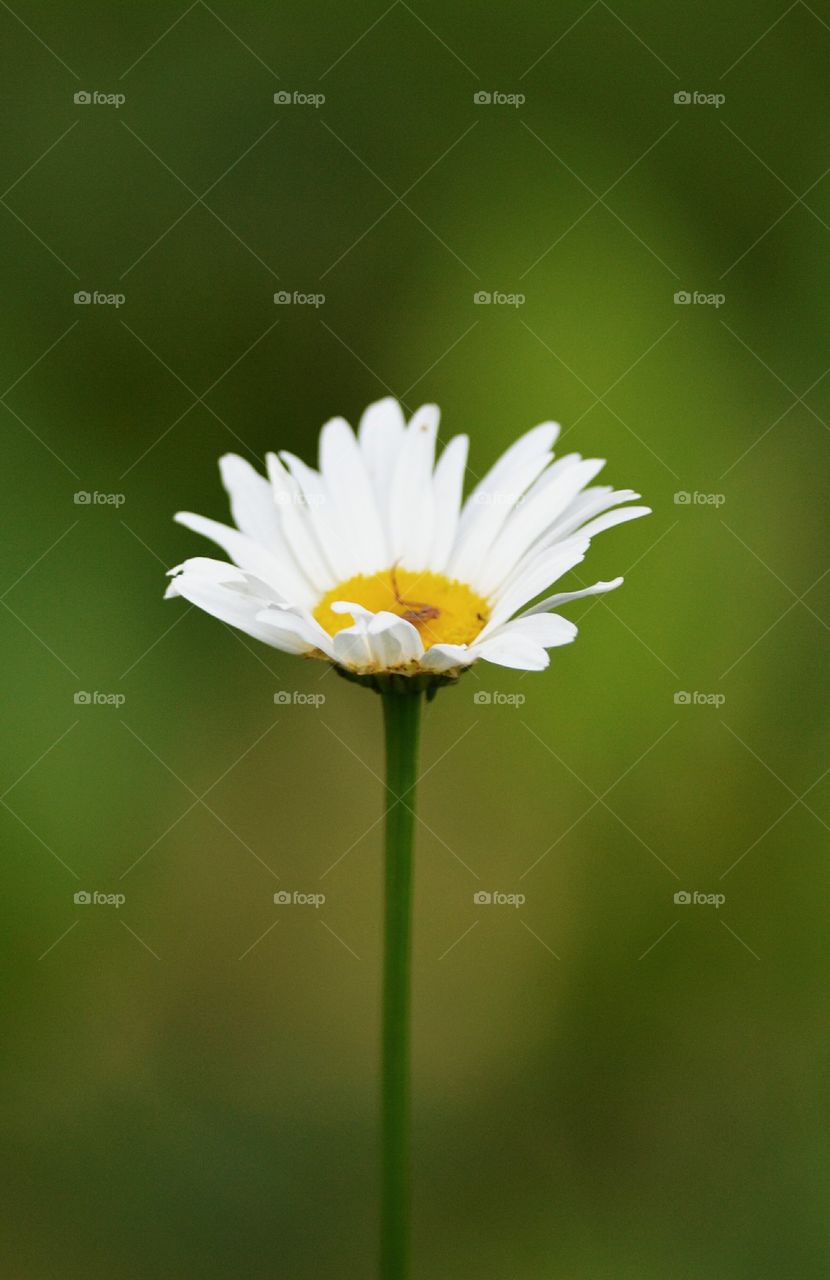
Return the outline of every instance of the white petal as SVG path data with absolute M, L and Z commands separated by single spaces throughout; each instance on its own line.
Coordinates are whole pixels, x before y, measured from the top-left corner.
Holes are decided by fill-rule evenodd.
M 283 544 L 279 515 L 273 500 L 273 494 L 267 480 L 255 470 L 247 460 L 235 454 L 226 454 L 220 458 L 219 464 L 222 483 L 230 498 L 231 513 L 235 524 L 240 531 L 269 549 L 273 547 L 281 548 Z
M 644 506 L 630 507 L 609 511 L 584 525 L 579 530 L 579 536 L 594 537 L 599 533 L 615 526 L 651 513 L 651 508 Z
M 306 503 L 309 522 L 338 580 L 349 578 L 360 572 L 359 561 L 341 520 L 334 509 L 331 497 L 321 475 L 294 455 L 282 450 L 280 457 L 300 486 Z
M 488 594 L 497 588 L 517 565 L 535 542 L 551 528 L 573 499 L 604 465 L 604 460 L 595 459 L 583 460 L 577 453 L 558 460 L 541 475 L 520 505 L 511 514 L 487 555 L 486 563 L 476 584 L 483 594 Z
M 544 670 L 549 664 L 550 659 L 545 649 L 541 646 L 520 636 L 502 635 L 475 645 L 475 652 L 477 657 L 502 666 L 518 669 L 531 670 Z
M 283 559 L 278 557 L 238 530 L 197 514 L 179 511 L 174 517 L 175 521 L 217 543 L 238 566 L 253 573 L 273 587 L 280 597 L 289 602 L 310 602 L 312 592 L 307 583 L 304 589 L 297 580 L 296 571 Z
M 311 614 L 306 611 L 273 606 L 262 611 L 258 616 L 260 620 L 269 624 L 274 634 L 280 636 L 284 642 L 282 646 L 288 649 L 289 643 L 297 646 L 288 651 L 303 653 L 318 649 L 332 659 L 334 652 L 332 637 L 318 624 Z
M 280 638 L 268 624 L 260 620 L 259 615 L 270 603 L 269 594 L 265 586 L 262 595 L 257 595 L 249 580 L 245 584 L 220 582 L 200 573 L 184 572 L 172 582 L 168 592 L 182 597 L 211 615 L 251 636 L 277 648 L 284 648 Z
M 280 515 L 285 538 L 296 560 L 302 565 L 306 575 L 319 595 L 325 594 L 338 580 L 334 570 L 327 560 L 312 527 L 302 490 L 275 453 L 267 453 L 266 459 L 274 503 Z
M 399 616 L 383 610 L 373 617 L 367 628 L 374 658 L 383 669 L 406 665 L 419 661 L 424 652 L 423 643 L 416 627 Z
M 592 486 L 576 497 L 549 531 L 557 539 L 565 537 L 576 531 L 588 520 L 610 508 L 640 497 L 639 493 L 632 490 L 614 490 L 612 486 Z
M 231 586 L 245 587 L 249 583 L 254 593 L 263 595 L 267 599 L 279 600 L 278 594 L 264 582 L 229 562 L 206 557 L 192 557 L 169 570 L 167 576 L 172 579 L 165 593 L 165 598 L 170 598 L 179 594 L 175 588 L 180 575 L 187 574 L 204 577 L 212 581 Z
M 475 651 L 468 645 L 437 644 L 426 651 L 420 664 L 424 669 L 439 673 L 459 667 L 465 667 L 471 665 L 476 660 Z
M 495 539 L 513 511 L 515 505 L 548 464 L 552 456 L 548 451 L 519 458 L 492 487 L 477 486 L 476 491 L 465 506 L 465 522 L 459 533 L 448 566 L 449 575 L 479 588 L 481 574 L 486 572 L 486 562 Z
M 417 410 L 410 421 L 397 461 L 390 488 L 387 523 L 390 530 L 390 549 L 393 561 L 414 570 L 427 568 L 434 529 L 434 503 L 432 477 L 439 413 L 436 405 L 424 405 Z
M 498 595 L 489 621 L 481 633 L 481 639 L 489 635 L 523 606 L 583 560 L 589 545 L 588 541 L 580 538 L 575 538 L 540 553 L 519 577 L 508 580 L 503 591 Z
M 319 449 L 320 471 L 335 512 L 340 521 L 343 536 L 349 539 L 360 566 L 359 572 L 371 575 L 390 564 L 385 532 L 380 519 L 374 493 L 364 461 L 351 428 L 343 418 L 334 418 L 322 428 Z
M 379 506 L 384 509 L 399 451 L 403 443 L 405 426 L 404 416 L 399 403 L 390 396 L 368 406 L 361 418 L 358 431 L 360 448 L 375 491 Z
M 331 611 L 337 614 L 346 614 L 365 621 L 367 625 L 371 619 L 375 616 L 374 612 L 357 603 L 344 600 L 339 600 L 331 603 L 330 607 Z
M 341 630 L 334 637 L 333 644 L 334 658 L 337 663 L 353 670 L 370 670 L 375 663 L 367 632 L 366 620 L 358 619 L 353 627 Z
M 234 454 L 227 454 L 220 458 L 219 463 L 222 482 L 230 498 L 231 512 L 235 523 L 239 530 L 269 551 L 279 560 L 286 593 L 291 599 L 308 600 L 314 595 L 314 587 L 306 574 L 303 561 L 298 561 L 293 548 L 285 536 L 280 512 L 274 501 L 274 492 L 268 480 L 257 472 L 246 459 Z
M 485 475 L 469 496 L 463 508 L 460 530 L 463 534 L 467 522 L 475 516 L 479 504 L 478 499 L 481 494 L 497 491 L 504 486 L 504 482 L 517 465 L 523 465 L 527 460 L 548 454 L 560 431 L 559 423 L 549 422 L 538 425 L 526 433 L 510 446 Z
M 374 662 L 378 664 L 379 670 L 388 670 L 403 665 L 403 661 L 400 644 L 392 628 L 383 628 L 371 635 L 369 639 Z
M 555 594 L 540 602 L 526 611 L 520 616 L 529 617 L 553 609 L 577 599 L 600 594 L 611 591 L 619 587 L 624 581 L 623 576 L 607 582 L 600 581 L 586 588 L 572 592 Z
M 583 505 L 583 500 L 594 491 L 590 490 L 578 497 L 573 505 L 582 507 L 582 514 L 574 520 L 568 513 L 563 520 L 559 521 L 541 537 L 536 540 L 498 589 L 493 593 L 497 596 L 507 588 L 511 582 L 522 576 L 546 553 L 553 551 L 556 547 L 570 543 L 576 539 L 590 541 L 590 538 L 603 530 L 592 524 L 585 525 L 587 503 Z M 591 507 L 603 509 L 613 506 L 616 500 L 625 501 L 632 495 L 613 495 L 611 499 L 605 497 L 601 500 L 592 499 Z M 615 516 L 611 523 L 623 523 L 628 517 L 624 515 L 620 520 Z M 644 509 L 633 509 L 639 515 L 644 513 Z
M 425 651 L 417 628 L 400 616 L 384 610 L 374 613 L 353 602 L 337 601 L 330 606 L 334 613 L 351 615 L 355 620 L 355 627 L 367 638 L 373 664 L 380 668 L 396 667 L 419 660 Z
M 434 471 L 433 482 L 435 519 L 432 545 L 427 566 L 435 572 L 442 572 L 446 567 L 456 536 L 460 514 L 464 475 L 468 453 L 469 439 L 465 434 L 453 438 L 443 451 Z
M 519 638 L 545 648 L 557 647 L 571 643 L 577 636 L 577 626 L 569 620 L 552 613 L 544 613 L 533 615 L 525 615 L 507 622 L 495 630 L 491 635 L 491 640 L 503 637 Z

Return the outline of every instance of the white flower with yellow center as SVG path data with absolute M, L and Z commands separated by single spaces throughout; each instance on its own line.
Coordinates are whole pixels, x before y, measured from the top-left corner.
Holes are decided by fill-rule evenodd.
M 649 512 L 647 506 L 621 506 L 639 497 L 638 493 L 590 484 L 605 463 L 572 453 L 553 461 L 558 424 L 544 422 L 518 439 L 462 502 L 468 437 L 455 436 L 435 461 L 439 411 L 433 404 L 418 408 L 407 425 L 399 403 L 388 397 L 367 408 L 356 435 L 342 417 L 326 423 L 320 437 L 318 471 L 288 452 L 267 455 L 267 480 L 240 456 L 227 455 L 219 461 L 223 483 L 229 495 L 235 528 L 192 513 L 178 513 L 176 521 L 216 542 L 234 563 L 193 557 L 172 571 L 167 596 L 182 596 L 205 611 L 275 648 L 332 662 L 346 674 L 361 677 L 430 675 L 450 680 L 479 659 L 518 669 L 539 670 L 549 665 L 548 649 L 573 641 L 577 628 L 552 610 L 570 601 L 617 588 L 622 578 L 534 601 L 584 559 L 592 537 L 606 529 Z

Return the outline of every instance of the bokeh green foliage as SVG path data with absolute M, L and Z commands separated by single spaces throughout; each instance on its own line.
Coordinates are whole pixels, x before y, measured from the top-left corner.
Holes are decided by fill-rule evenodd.
M 216 457 L 285 446 L 311 459 L 320 423 L 386 394 L 441 403 L 444 437 L 468 430 L 478 475 L 519 432 L 549 416 L 564 423 L 566 448 L 609 458 L 608 480 L 643 492 L 656 514 L 598 539 L 581 581 L 628 573 L 619 594 L 570 608 L 582 634 L 542 675 L 478 671 L 432 704 L 424 721 L 415 966 L 416 1275 L 526 1280 L 731 1280 L 826 1275 L 827 719 L 828 224 L 828 8 L 753 6 L 466 4 L 192 6 L 46 3 L 0 14 L 6 59 L 2 287 L 5 458 L 3 791 L 6 1011 L 2 1089 L 10 1191 L 3 1203 L 10 1272 L 20 1280 L 370 1276 L 375 1245 L 381 753 L 378 699 L 162 599 L 164 569 L 206 547 L 170 519 L 179 507 L 224 517 Z M 275 887 L 326 893 L 323 909 L 274 908 Z M 126 893 L 120 911 L 73 906 L 79 887 Z M 476 889 L 526 893 L 521 910 L 475 907 Z M 674 905 L 676 889 L 725 893 L 721 909 Z M 323 307 L 274 306 L 275 289 L 325 293 Z M 76 289 L 125 293 L 122 308 L 74 305 Z M 122 108 L 73 104 L 82 88 L 126 94 Z M 123 693 L 123 707 L 73 705 L 77 689 Z M 278 89 L 326 94 L 322 107 L 273 105 Z M 124 493 L 123 507 L 74 505 L 75 490 Z M 323 707 L 273 704 L 277 690 L 326 693 Z M 476 290 L 525 294 L 522 307 L 475 306 Z M 724 306 L 674 305 L 677 289 L 725 294 Z M 679 89 L 726 95 L 722 107 L 673 103 Z M 479 90 L 525 94 L 521 107 L 474 104 Z M 723 706 L 675 705 L 677 690 L 721 694 Z M 676 505 L 676 491 L 723 494 L 723 505 Z M 524 695 L 523 706 L 475 703 L 478 691 Z

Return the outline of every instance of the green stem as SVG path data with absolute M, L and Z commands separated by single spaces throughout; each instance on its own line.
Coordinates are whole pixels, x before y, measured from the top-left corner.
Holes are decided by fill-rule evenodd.
M 389 692 L 382 694 L 386 743 L 387 795 L 385 853 L 385 927 L 382 1034 L 381 1195 L 381 1280 L 405 1280 L 409 1272 L 409 1150 L 410 1144 L 409 1035 L 412 863 L 416 770 L 421 694 Z

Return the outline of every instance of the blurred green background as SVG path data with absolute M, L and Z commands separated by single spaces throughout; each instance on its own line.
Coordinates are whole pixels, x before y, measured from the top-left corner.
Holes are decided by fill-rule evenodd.
M 5 1272 L 17 1280 L 370 1277 L 375 1270 L 381 771 L 380 708 L 374 696 L 233 633 L 182 602 L 163 603 L 164 570 L 209 545 L 170 521 L 181 507 L 225 519 L 217 456 L 287 447 L 312 460 L 319 425 L 388 394 L 442 405 L 444 437 L 468 430 L 477 475 L 523 430 L 550 416 L 564 423 L 566 448 L 609 458 L 605 480 L 642 491 L 656 514 L 599 538 L 579 582 L 626 573 L 620 593 L 569 607 L 582 632 L 542 676 L 480 668 L 430 706 L 424 726 L 418 845 L 414 1018 L 415 1280 L 693 1280 L 826 1275 L 828 1010 L 827 501 L 830 10 L 827 5 L 478 4 L 171 4 L 21 3 L 0 10 L 4 54 L 2 419 L 7 457 L 1 612 L 6 690 L 0 821 L 5 852 L 3 1099 Z M 322 907 L 274 906 L 275 890 L 326 894 Z M 477 891 L 524 894 L 522 907 L 476 906 Z M 124 894 L 123 906 L 74 905 L 81 890 Z M 276 290 L 326 296 L 322 305 L 273 302 Z M 724 895 L 722 906 L 674 902 L 675 892 Z M 474 303 L 477 292 L 524 295 L 520 305 Z M 74 303 L 76 291 L 124 296 L 123 303 Z M 124 94 L 124 103 L 74 102 L 75 93 Z M 76 492 L 120 496 L 78 505 Z

